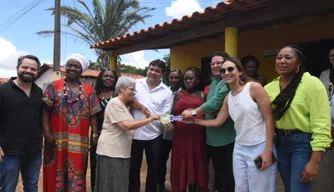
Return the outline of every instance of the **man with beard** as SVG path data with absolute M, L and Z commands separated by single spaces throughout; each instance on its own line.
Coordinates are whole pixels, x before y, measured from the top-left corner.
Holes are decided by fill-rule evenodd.
M 40 65 L 39 59 L 35 56 L 31 55 L 26 55 L 18 59 L 17 68 L 17 78 L 13 77 L 7 83 L 0 85 L 0 191 L 5 192 L 15 192 L 19 174 L 21 170 L 24 189 L 24 191 L 37 192 L 38 190 L 38 179 L 40 171 L 42 154 L 41 150 L 42 146 L 42 136 L 41 115 L 42 103 L 41 101 L 43 96 L 42 89 L 37 86 L 34 82 L 37 76 Z
M 146 182 L 146 192 L 156 192 L 159 178 L 159 170 L 161 158 L 162 136 L 163 127 L 166 129 L 172 127 L 171 123 L 163 124 L 163 125 L 158 121 L 154 121 L 140 128 L 135 130 L 132 144 L 130 165 L 129 188 L 129 192 L 140 192 L 140 172 L 142 161 L 143 151 L 145 150 L 146 157 L 148 168 Z M 172 105 L 172 92 L 161 80 L 166 68 L 166 66 L 164 62 L 160 60 L 155 60 L 149 63 L 147 74 L 147 78 L 137 80 L 136 87 L 137 94 L 136 92 L 135 98 L 138 102 L 147 107 L 151 114 L 171 113 L 170 112 Z M 145 118 L 144 114 L 138 110 L 132 110 L 132 114 L 135 120 L 140 120 Z

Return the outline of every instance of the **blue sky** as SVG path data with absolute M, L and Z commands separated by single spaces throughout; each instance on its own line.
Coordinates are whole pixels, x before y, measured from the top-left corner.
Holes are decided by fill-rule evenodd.
M 17 59 L 20 55 L 31 54 L 38 56 L 42 63 L 52 63 L 53 59 L 53 36 L 44 38 L 35 33 L 42 30 L 53 30 L 54 26 L 54 19 L 49 12 L 44 9 L 54 7 L 54 0 L 43 0 L 40 4 L 29 11 L 18 19 L 18 16 L 26 11 L 29 6 L 41 0 L 0 0 L 0 77 L 7 77 L 16 76 L 16 72 L 15 68 Z M 157 9 L 151 12 L 153 17 L 146 19 L 145 25 L 141 23 L 131 29 L 130 33 L 150 26 L 177 18 L 190 14 L 195 11 L 203 10 L 206 6 L 214 6 L 221 1 L 213 0 L 139 0 L 141 6 L 154 7 Z M 80 40 L 66 35 L 62 35 L 61 40 L 61 61 L 63 62 L 68 55 L 72 53 L 80 53 L 92 61 L 96 61 L 97 57 L 87 44 Z M 144 68 L 152 60 L 160 58 L 169 53 L 168 49 L 156 51 L 140 51 L 120 56 L 122 57 L 122 63 Z M 61 0 L 62 5 L 74 6 L 82 10 L 82 6 L 75 0 Z M 91 0 L 84 0 L 88 6 L 91 6 Z M 67 23 L 63 17 L 60 22 Z M 69 30 L 62 26 L 63 31 Z

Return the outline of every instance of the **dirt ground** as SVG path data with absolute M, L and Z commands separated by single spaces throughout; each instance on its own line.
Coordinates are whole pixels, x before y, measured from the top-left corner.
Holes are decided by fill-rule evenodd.
M 143 159 L 141 173 L 141 192 L 144 192 L 145 186 L 146 177 L 147 169 L 146 160 L 144 157 Z M 38 187 L 38 191 L 41 192 L 43 191 L 43 181 L 42 166 L 41 168 L 39 180 Z M 170 188 L 170 184 L 169 180 L 170 176 L 169 174 L 170 170 L 170 159 L 168 162 L 168 168 L 166 178 L 167 182 L 166 183 L 166 188 L 169 192 Z M 90 177 L 91 173 L 90 171 L 90 167 L 88 167 L 86 181 L 87 179 L 87 191 L 89 192 L 91 191 L 90 186 Z M 16 190 L 16 192 L 23 192 L 23 187 L 21 178 L 20 177 Z

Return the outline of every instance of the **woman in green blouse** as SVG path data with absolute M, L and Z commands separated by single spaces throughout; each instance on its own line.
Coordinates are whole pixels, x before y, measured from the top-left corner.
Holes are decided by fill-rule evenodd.
M 278 168 L 284 184 L 286 192 L 307 192 L 311 191 L 312 182 L 317 177 L 323 152 L 329 147 L 332 140 L 330 132 L 330 111 L 326 91 L 324 86 L 319 79 L 305 72 L 305 67 L 306 61 L 304 52 L 298 47 L 294 45 L 289 45 L 280 50 L 277 56 L 275 70 L 280 76 L 267 85 L 265 88 L 272 102 L 274 117 L 276 121 L 276 126 L 278 161 Z

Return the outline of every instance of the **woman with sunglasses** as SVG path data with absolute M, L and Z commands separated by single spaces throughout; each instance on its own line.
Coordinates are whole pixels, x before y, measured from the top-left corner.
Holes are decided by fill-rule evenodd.
M 185 192 L 187 188 L 189 192 L 202 191 L 208 192 L 208 166 L 206 153 L 205 134 L 205 127 L 194 125 L 188 125 L 179 121 L 175 122 L 175 127 L 172 146 L 171 169 L 171 182 L 172 192 Z M 205 102 L 206 95 L 203 92 L 202 76 L 199 68 L 191 67 L 185 70 L 182 81 L 182 89 L 175 94 L 172 112 L 175 115 L 180 115 L 185 110 L 191 108 L 196 108 Z M 197 116 L 197 118 L 204 119 L 204 116 Z
M 136 80 L 130 77 L 121 76 L 116 83 L 115 91 L 116 97 L 112 98 L 108 103 L 106 107 L 104 121 L 101 134 L 98 141 L 96 153 L 97 153 L 97 163 L 96 172 L 95 191 L 100 192 L 128 192 L 129 175 L 130 167 L 131 146 L 133 138 L 134 130 L 143 126 L 153 121 L 160 119 L 160 115 L 156 114 L 144 119 L 135 121 L 130 112 L 127 106 L 133 99 L 136 92 L 135 85 L 136 87 Z
M 276 143 L 278 154 L 278 168 L 284 184 L 286 192 L 310 192 L 312 185 L 318 174 L 323 152 L 329 147 L 332 140 L 330 132 L 331 123 L 330 118 L 330 111 L 327 94 L 325 87 L 319 79 L 305 72 L 306 59 L 303 50 L 297 46 L 293 45 L 288 45 L 280 50 L 277 56 L 275 70 L 280 76 L 267 85 L 265 88 L 272 102 L 274 117 L 276 121 L 276 131 L 277 139 Z
M 276 164 L 273 164 L 273 153 L 276 151 L 273 145 L 274 123 L 272 115 L 272 111 L 269 98 L 261 84 L 254 82 L 248 82 L 244 77 L 245 71 L 238 59 L 234 58 L 227 58 L 223 64 L 221 70 L 221 74 L 224 80 L 232 90 L 225 98 L 223 105 L 216 118 L 212 120 L 208 120 L 192 119 L 194 124 L 210 127 L 217 127 L 223 124 L 230 116 L 235 124 L 236 136 L 233 154 L 233 171 L 235 182 L 235 192 L 242 192 L 252 191 L 261 192 L 275 192 Z M 261 159 L 260 164 L 255 164 L 254 160 L 258 160 Z
M 116 84 L 118 79 L 118 77 L 115 70 L 107 69 L 103 68 L 105 69 L 102 69 L 97 78 L 95 86 L 95 92 L 97 95 L 100 103 L 101 109 L 101 110 L 98 114 L 97 112 L 98 135 L 92 135 L 92 137 L 96 137 L 98 138 L 101 133 L 103 121 L 104 121 L 104 115 L 105 109 L 110 99 L 114 97 L 114 93 Z M 95 184 L 95 180 L 96 158 L 96 145 L 95 147 L 91 141 L 90 148 L 90 158 L 91 180 L 91 190 L 94 191 Z

